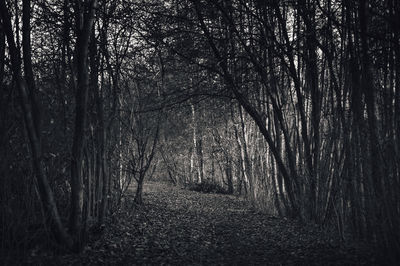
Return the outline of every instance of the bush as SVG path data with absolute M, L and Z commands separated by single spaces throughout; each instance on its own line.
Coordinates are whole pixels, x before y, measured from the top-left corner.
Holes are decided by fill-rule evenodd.
M 189 190 L 194 191 L 205 193 L 211 193 L 224 194 L 228 194 L 227 190 L 219 184 L 213 182 L 207 181 L 205 181 L 201 183 L 191 183 L 188 188 Z

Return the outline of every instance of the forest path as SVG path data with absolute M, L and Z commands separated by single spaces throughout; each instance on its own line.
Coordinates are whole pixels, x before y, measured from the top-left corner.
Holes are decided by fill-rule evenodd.
M 129 196 L 124 208 L 108 226 L 106 231 L 99 239 L 90 241 L 88 246 L 82 254 L 54 257 L 47 261 L 51 264 L 66 265 L 150 265 L 258 265 L 346 265 L 369 264 L 373 263 L 364 250 L 354 245 L 340 245 L 337 239 L 331 238 L 329 233 L 323 231 L 315 226 L 305 226 L 293 221 L 268 216 L 251 210 L 243 199 L 233 196 L 214 194 L 205 194 L 186 190 L 164 184 L 150 182 L 146 184 L 143 197 L 146 206 L 132 208 L 133 191 Z

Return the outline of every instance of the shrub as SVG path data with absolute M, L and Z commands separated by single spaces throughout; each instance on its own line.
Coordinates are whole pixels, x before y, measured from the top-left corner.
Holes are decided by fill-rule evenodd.
M 205 193 L 211 193 L 224 194 L 228 194 L 227 190 L 219 184 L 209 181 L 205 181 L 201 183 L 191 183 L 188 188 L 189 190 L 194 191 Z

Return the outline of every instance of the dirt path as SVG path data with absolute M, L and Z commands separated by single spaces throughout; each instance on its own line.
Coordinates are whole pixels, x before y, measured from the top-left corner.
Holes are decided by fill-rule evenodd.
M 107 231 L 98 239 L 91 242 L 83 253 L 79 255 L 68 255 L 44 258 L 33 258 L 32 262 L 41 262 L 45 265 L 50 264 L 64 265 L 68 264 L 81 265 L 158 265 L 162 264 L 183 265 L 358 265 L 373 264 L 373 260 L 363 248 L 341 244 L 327 233 L 314 226 L 305 226 L 288 220 L 271 217 L 255 212 L 248 208 L 244 201 L 233 196 L 199 193 L 168 186 L 164 184 L 148 183 L 144 192 L 145 207 L 137 209 L 125 208 L 114 221 L 110 221 Z M 127 206 L 131 206 L 129 200 Z

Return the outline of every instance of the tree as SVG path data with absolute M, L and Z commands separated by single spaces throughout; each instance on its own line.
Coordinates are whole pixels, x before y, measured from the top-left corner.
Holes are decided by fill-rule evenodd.
M 76 99 L 75 122 L 75 127 L 73 139 L 71 159 L 71 201 L 70 230 L 74 235 L 78 235 L 78 242 L 80 242 L 82 228 L 83 219 L 82 215 L 83 201 L 83 179 L 81 175 L 81 170 L 83 158 L 83 150 L 85 139 L 86 116 L 88 101 L 89 78 L 88 71 L 88 51 L 89 41 L 93 27 L 95 9 L 97 5 L 97 0 L 93 0 L 87 3 L 83 3 L 77 0 L 75 3 L 76 28 L 75 29 L 77 37 L 75 50 L 76 58 Z
M 135 86 L 136 88 L 133 92 L 129 94 L 130 98 L 125 104 L 130 107 L 127 112 L 123 123 L 126 126 L 129 133 L 129 138 L 126 143 L 128 147 L 127 150 L 128 154 L 127 163 L 127 170 L 133 177 L 137 183 L 136 195 L 134 200 L 136 204 L 141 205 L 143 204 L 142 193 L 144 180 L 154 158 L 159 137 L 159 133 L 162 114 L 162 109 L 156 112 L 143 112 L 144 108 L 148 107 L 151 102 L 151 98 L 156 96 L 145 92 L 150 90 L 144 85 L 136 81 Z

